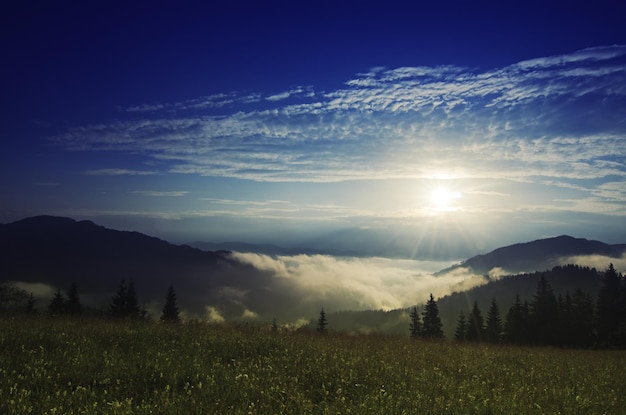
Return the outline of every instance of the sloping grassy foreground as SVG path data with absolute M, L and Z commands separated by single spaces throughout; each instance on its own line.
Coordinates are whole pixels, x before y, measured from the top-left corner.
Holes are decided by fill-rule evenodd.
M 191 325 L 170 327 L 159 324 L 112 323 L 95 320 L 0 320 L 0 414 L 364 414 L 626 414 L 626 352 L 582 351 L 429 343 L 396 337 L 301 334 L 277 334 L 221 326 Z

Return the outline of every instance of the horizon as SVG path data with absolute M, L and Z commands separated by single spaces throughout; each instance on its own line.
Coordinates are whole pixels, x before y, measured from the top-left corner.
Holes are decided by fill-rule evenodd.
M 296 6 L 280 1 L 268 5 L 184 2 L 175 8 L 121 4 L 13 5 L 2 13 L 2 44 L 8 55 L 0 71 L 6 122 L 0 128 L 5 143 L 0 158 L 0 223 L 43 214 L 86 220 L 114 229 L 134 230 L 178 244 L 232 241 L 421 260 L 457 260 L 519 242 L 566 235 L 614 244 L 622 243 L 626 217 L 626 32 L 621 21 L 624 6 L 602 0 L 581 10 L 531 2 L 523 8 L 455 2 L 426 6 L 389 3 L 379 10 L 327 2 Z

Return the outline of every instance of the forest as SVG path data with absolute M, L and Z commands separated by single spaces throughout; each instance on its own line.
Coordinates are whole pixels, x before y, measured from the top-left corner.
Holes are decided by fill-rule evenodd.
M 591 293 L 577 287 L 573 292 L 556 293 L 549 280 L 550 275 L 559 275 L 557 269 L 540 274 L 532 299 L 522 298 L 518 292 L 507 312 L 502 312 L 494 295 L 485 314 L 475 299 L 471 308 L 458 314 L 452 340 L 456 342 L 481 342 L 503 344 L 568 347 L 573 348 L 626 348 L 626 278 L 610 264 L 606 270 L 600 273 L 601 283 L 598 293 Z M 122 280 L 119 285 L 106 310 L 86 310 L 81 303 L 77 284 L 73 283 L 65 294 L 59 288 L 45 310 L 37 310 L 34 296 L 9 282 L 0 283 L 0 315 L 4 316 L 57 317 L 70 316 L 75 317 L 88 315 L 92 317 L 119 320 L 150 321 L 148 314 L 140 303 L 134 282 Z M 405 331 L 411 338 L 444 339 L 444 330 L 438 304 L 431 294 L 423 306 L 414 306 L 409 311 L 409 321 Z M 183 323 L 174 285 L 170 285 L 165 296 L 159 321 L 170 323 Z M 325 332 L 334 328 L 323 307 L 316 323 L 313 317 L 308 327 L 315 325 L 318 332 Z M 569 273 L 597 272 L 577 266 L 565 266 Z M 281 329 L 275 319 L 270 327 L 277 331 Z M 269 324 L 258 323 L 259 328 Z

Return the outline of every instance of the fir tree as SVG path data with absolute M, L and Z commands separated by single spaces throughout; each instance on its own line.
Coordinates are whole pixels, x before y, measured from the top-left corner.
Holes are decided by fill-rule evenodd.
M 59 316 L 64 314 L 66 310 L 66 301 L 60 289 L 58 289 L 51 301 L 49 305 L 49 313 L 54 316 Z
M 173 285 L 169 285 L 165 303 L 162 312 L 160 319 L 162 322 L 175 323 L 180 322 L 179 311 L 175 290 Z
M 504 341 L 514 344 L 522 344 L 527 342 L 527 333 L 526 329 L 527 325 L 527 304 L 526 308 L 521 302 L 519 294 L 516 294 L 515 303 L 512 305 L 507 314 L 504 326 Z
M 107 313 L 109 317 L 116 318 L 124 318 L 126 315 L 126 306 L 127 292 L 125 280 L 122 280 L 119 286 L 115 296 L 113 297 Z
M 558 303 L 551 286 L 543 274 L 538 282 L 535 295 L 531 307 L 531 340 L 534 344 L 547 345 L 553 345 L 557 342 L 558 316 Z
M 422 337 L 427 338 L 435 339 L 436 338 L 443 338 L 444 336 L 442 328 L 442 323 L 440 318 L 436 301 L 435 301 L 431 292 L 429 299 L 426 304 L 423 313 L 422 312 L 423 318 Z
M 142 309 L 139 304 L 135 287 L 134 283 L 131 279 L 126 290 L 125 309 L 125 317 L 132 319 L 138 319 L 141 317 L 145 317 L 145 310 L 142 311 Z
M 79 298 L 77 285 L 76 283 L 72 283 L 68 292 L 68 298 L 66 304 L 66 310 L 68 314 L 74 316 L 81 315 L 83 311 L 83 308 Z
M 607 346 L 612 347 L 617 345 L 618 341 L 618 329 L 624 322 L 624 309 L 622 297 L 622 281 L 623 277 L 615 269 L 612 262 L 604 273 L 603 277 L 602 286 L 598 295 L 596 321 L 598 342 L 603 346 Z
M 410 336 L 412 338 L 417 338 L 421 336 L 422 330 L 422 326 L 419 313 L 418 312 L 417 307 L 413 307 L 409 315 L 410 319 L 410 326 L 409 324 Z
M 502 339 L 502 333 L 503 329 L 502 322 L 497 304 L 495 298 L 493 298 L 488 314 L 486 323 L 485 332 L 486 340 L 493 343 L 499 343 Z
M 34 293 L 29 293 L 26 303 L 24 307 L 24 314 L 27 316 L 35 316 L 38 314 L 35 303 L 35 298 L 33 294 Z
M 589 347 L 593 345 L 594 340 L 594 307 L 593 300 L 590 294 L 584 292 L 580 289 L 577 289 L 574 293 L 572 297 L 571 324 L 573 335 L 571 346 L 578 347 Z
M 483 318 L 478 305 L 477 301 L 475 301 L 473 307 L 469 316 L 468 326 L 466 336 L 467 340 L 474 341 L 481 341 L 485 338 L 484 331 L 484 323 Z
M 461 311 L 458 318 L 455 333 L 455 340 L 460 341 L 466 341 L 467 324 L 465 316 L 465 314 Z
M 316 330 L 321 333 L 327 333 L 328 329 L 327 328 L 328 323 L 324 309 L 322 308 L 320 312 L 317 324 L 317 326 Z

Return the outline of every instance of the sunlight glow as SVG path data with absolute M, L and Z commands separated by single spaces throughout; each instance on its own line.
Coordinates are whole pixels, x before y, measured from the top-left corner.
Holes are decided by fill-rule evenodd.
M 453 191 L 445 187 L 437 187 L 431 192 L 430 196 L 430 200 L 431 208 L 437 211 L 456 211 L 455 202 L 461 198 L 461 192 Z

